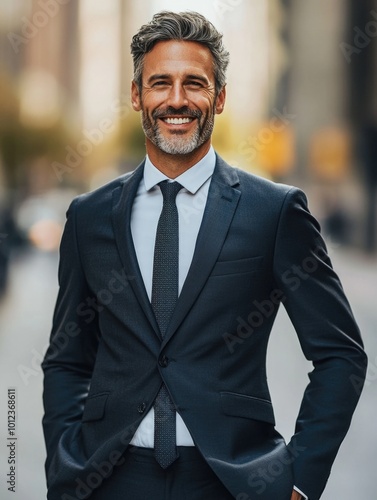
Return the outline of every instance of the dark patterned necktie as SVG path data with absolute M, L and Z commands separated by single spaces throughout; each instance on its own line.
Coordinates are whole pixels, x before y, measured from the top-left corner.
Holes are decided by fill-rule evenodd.
M 179 183 L 164 181 L 159 184 L 163 197 L 163 206 L 157 227 L 154 257 L 152 288 L 152 297 L 151 301 L 161 335 L 163 339 L 178 298 L 178 250 L 179 246 L 178 221 L 178 213 L 175 201 L 177 194 L 182 187 Z M 163 383 L 154 403 L 155 417 L 154 444 L 156 461 L 165 469 L 178 458 L 176 446 L 176 413 L 166 387 Z

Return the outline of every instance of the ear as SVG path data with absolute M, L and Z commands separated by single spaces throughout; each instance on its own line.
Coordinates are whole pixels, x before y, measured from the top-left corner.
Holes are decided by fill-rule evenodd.
M 221 114 L 223 112 L 225 104 L 226 98 L 226 86 L 224 86 L 220 91 L 216 99 L 215 109 L 215 113 L 217 114 Z
M 133 79 L 131 86 L 131 98 L 132 108 L 137 112 L 141 110 L 141 98 L 138 86 L 134 80 Z

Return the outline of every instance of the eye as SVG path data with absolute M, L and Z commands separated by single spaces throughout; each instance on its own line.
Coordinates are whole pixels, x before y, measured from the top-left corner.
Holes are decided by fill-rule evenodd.
M 162 81 L 157 81 L 151 86 L 154 87 L 161 87 L 169 85 L 167 81 L 160 80 Z
M 193 81 L 189 81 L 185 84 L 188 86 L 194 88 L 200 88 L 204 85 L 199 81 L 191 80 Z

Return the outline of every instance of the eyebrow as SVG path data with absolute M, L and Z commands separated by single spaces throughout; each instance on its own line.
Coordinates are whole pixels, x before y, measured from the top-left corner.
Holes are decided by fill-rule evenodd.
M 148 78 L 147 83 L 151 83 L 157 80 L 166 80 L 171 78 L 171 75 L 167 74 L 155 74 Z M 208 85 L 210 83 L 207 78 L 200 75 L 194 74 L 190 74 L 185 76 L 186 79 L 193 79 L 201 81 L 206 84 Z
M 150 83 L 157 80 L 164 79 L 168 79 L 169 77 L 169 75 L 167 74 L 156 74 L 149 77 L 147 82 Z

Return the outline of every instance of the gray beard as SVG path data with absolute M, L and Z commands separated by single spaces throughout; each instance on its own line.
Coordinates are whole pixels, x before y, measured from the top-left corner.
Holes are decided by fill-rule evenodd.
M 142 112 L 142 126 L 146 136 L 154 145 L 167 154 L 176 155 L 186 155 L 191 153 L 197 149 L 203 144 L 211 138 L 214 126 L 214 116 L 213 114 L 205 120 L 203 128 L 201 130 L 198 122 L 195 132 L 191 137 L 187 138 L 184 134 L 180 133 L 171 134 L 170 138 L 164 137 L 157 122 L 153 125 L 144 112 Z

